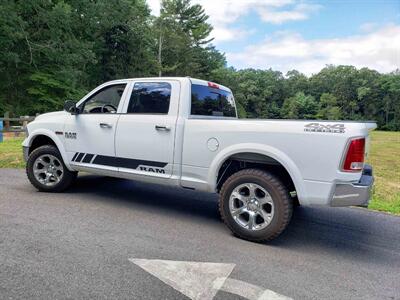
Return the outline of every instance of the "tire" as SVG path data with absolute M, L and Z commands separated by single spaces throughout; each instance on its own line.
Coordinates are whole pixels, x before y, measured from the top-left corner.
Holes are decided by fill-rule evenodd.
M 244 169 L 230 176 L 224 183 L 220 191 L 219 204 L 219 209 L 221 217 L 226 225 L 237 237 L 254 242 L 263 242 L 272 240 L 280 235 L 289 224 L 293 210 L 293 205 L 286 187 L 277 177 L 268 172 L 256 169 Z
M 55 146 L 50 145 L 46 145 L 37 148 L 31 152 L 28 158 L 26 166 L 26 172 L 29 180 L 32 185 L 42 192 L 60 192 L 65 190 L 73 183 L 77 176 L 77 172 L 73 172 L 68 170 L 63 161 L 61 154 Z M 46 171 L 50 169 L 50 171 Z

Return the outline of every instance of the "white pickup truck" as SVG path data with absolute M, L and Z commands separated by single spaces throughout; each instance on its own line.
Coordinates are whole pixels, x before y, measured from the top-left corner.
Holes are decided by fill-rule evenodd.
M 28 135 L 23 144 L 24 156 L 27 161 L 27 174 L 31 183 L 40 191 L 57 192 L 64 190 L 74 181 L 79 171 L 143 181 L 214 193 L 219 193 L 219 207 L 222 218 L 235 235 L 253 241 L 266 241 L 277 237 L 287 226 L 291 218 L 293 205 L 317 205 L 334 206 L 367 205 L 373 181 L 372 168 L 364 163 L 368 148 L 368 132 L 377 126 L 372 122 L 322 121 L 308 120 L 260 120 L 238 119 L 234 99 L 230 89 L 219 84 L 191 78 L 146 78 L 119 80 L 104 83 L 92 91 L 77 103 L 67 101 L 63 111 L 40 115 L 27 126 Z

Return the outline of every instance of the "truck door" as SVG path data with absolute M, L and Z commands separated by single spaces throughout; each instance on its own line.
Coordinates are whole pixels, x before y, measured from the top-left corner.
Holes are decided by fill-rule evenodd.
M 114 142 L 117 123 L 119 116 L 118 112 L 122 109 L 123 101 L 121 101 L 125 96 L 125 89 L 128 83 L 119 83 L 104 86 L 94 90 L 79 106 L 80 113 L 75 115 L 68 116 L 66 122 L 64 130 L 65 140 L 65 147 L 71 164 L 84 167 L 114 171 L 118 172 L 118 167 L 115 162 L 115 151 Z
M 135 82 L 131 85 L 126 104 L 118 121 L 115 144 L 116 148 L 116 156 L 119 161 L 119 171 L 128 174 L 153 177 L 168 178 L 173 174 L 174 166 L 174 145 L 178 108 L 180 85 L 178 81 L 170 80 L 144 80 Z

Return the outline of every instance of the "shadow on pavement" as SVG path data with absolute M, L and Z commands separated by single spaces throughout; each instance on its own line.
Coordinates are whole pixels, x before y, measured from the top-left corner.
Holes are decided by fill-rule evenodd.
M 102 177 L 90 175 L 83 175 L 78 178 L 74 186 L 67 191 L 69 193 L 83 193 L 91 195 L 96 195 L 96 201 L 100 200 L 108 202 L 112 202 L 136 208 L 138 204 L 143 207 L 153 210 L 165 210 L 184 215 L 196 215 L 209 221 L 220 222 L 217 203 L 217 198 L 215 194 L 204 193 L 166 186 L 143 183 L 137 182 L 130 180 L 108 177 Z
M 393 260 L 393 256 L 400 258 L 400 218 L 379 214 L 364 210 L 352 208 L 296 207 L 291 223 L 285 232 L 278 238 L 265 244 L 270 247 L 276 247 L 303 252 L 318 252 L 323 251 L 329 254 L 346 258 L 379 263 L 389 263 Z M 168 211 L 172 211 L 176 214 L 195 216 L 206 219 L 211 226 L 220 223 L 220 219 L 217 204 L 217 195 L 163 186 L 141 183 L 123 179 L 85 175 L 79 177 L 74 187 L 69 190 L 70 193 L 84 193 L 96 195 L 95 201 L 101 201 L 112 202 L 136 209 L 140 205 L 142 209 Z M 387 226 L 378 220 L 386 217 L 394 219 L 398 226 Z
M 325 252 L 332 255 L 337 259 L 341 258 L 361 262 L 359 261 L 381 264 L 393 264 L 394 258 L 397 262 L 400 257 L 400 230 L 390 226 L 386 226 L 380 222 L 381 214 L 355 208 L 306 207 L 297 207 L 291 223 L 285 232 L 277 239 L 269 243 L 270 246 L 281 247 L 298 251 L 306 252 L 310 250 L 317 253 Z

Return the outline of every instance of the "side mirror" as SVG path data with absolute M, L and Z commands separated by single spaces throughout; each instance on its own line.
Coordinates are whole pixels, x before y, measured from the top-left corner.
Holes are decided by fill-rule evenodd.
M 66 100 L 68 101 L 65 101 L 64 106 L 64 110 L 74 115 L 79 113 L 79 109 L 76 106 L 75 102 L 70 100 Z

